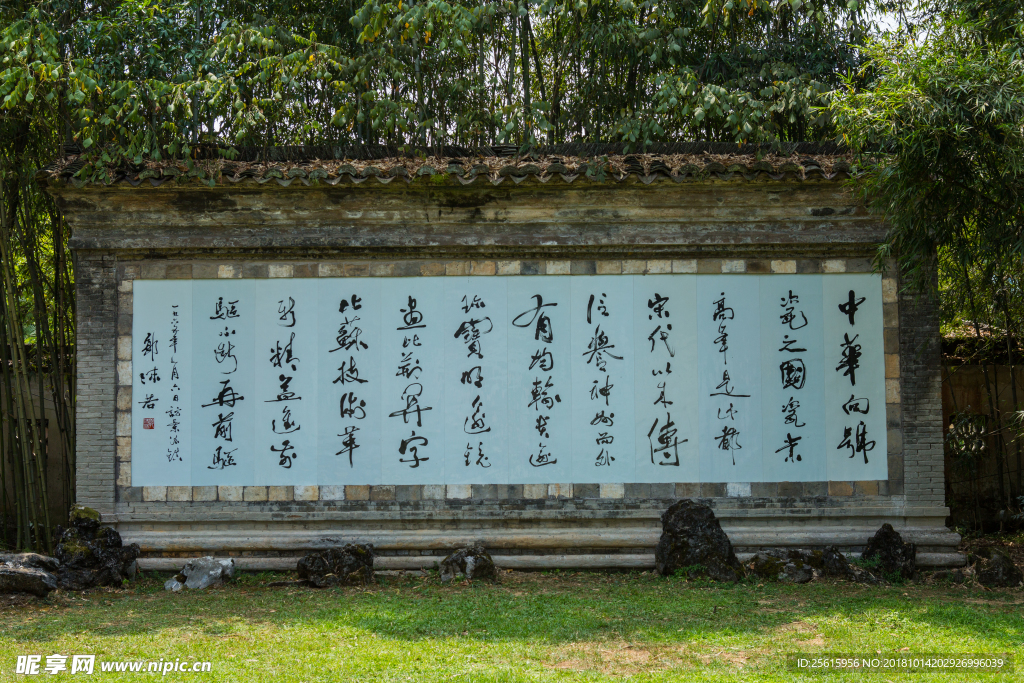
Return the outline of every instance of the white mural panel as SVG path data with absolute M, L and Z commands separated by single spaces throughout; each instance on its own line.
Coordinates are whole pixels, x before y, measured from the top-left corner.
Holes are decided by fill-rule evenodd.
M 571 279 L 564 277 L 519 277 L 508 279 L 508 365 L 508 434 L 509 482 L 527 484 L 572 481 L 572 374 L 570 365 Z
M 715 275 L 698 277 L 696 314 L 699 390 L 700 473 L 702 482 L 763 482 L 761 385 L 762 373 L 760 338 L 761 321 L 759 289 L 760 277 Z
M 254 484 L 256 463 L 255 440 L 255 404 L 259 400 L 255 393 L 255 280 L 194 280 L 193 285 L 193 309 L 192 486 L 241 486 Z
M 504 484 L 508 482 L 508 368 L 507 279 L 486 277 L 445 277 L 444 318 L 445 349 L 444 370 L 446 457 L 445 462 L 445 482 L 455 484 Z
M 823 278 L 823 316 L 825 324 L 824 343 L 826 378 L 825 387 L 826 445 L 829 479 L 840 481 L 887 479 L 887 461 L 883 325 L 880 275 L 836 275 Z
M 881 277 L 869 274 L 787 275 L 662 275 L 270 279 L 134 281 L 132 483 L 136 486 L 749 482 L 887 479 L 887 461 Z
M 447 332 L 444 305 L 444 278 L 391 278 L 380 280 L 381 296 L 381 448 L 382 480 L 390 484 L 445 484 L 446 441 L 445 436 L 445 348 L 450 335 L 452 345 L 458 341 Z
M 761 351 L 763 416 L 762 420 L 765 481 L 822 481 L 826 480 L 825 433 L 825 415 L 822 299 L 820 275 L 781 275 L 760 278 L 761 324 Z
M 133 343 L 133 402 L 132 419 L 133 449 L 148 455 L 132 463 L 132 481 L 157 482 L 167 486 L 187 486 L 191 483 L 192 369 L 192 283 L 186 280 L 160 282 L 139 280 L 134 283 L 134 296 L 141 298 L 145 305 L 135 309 Z
M 317 479 L 318 463 L 317 453 L 318 323 L 317 279 L 268 279 L 255 281 L 255 342 L 256 372 L 255 383 L 256 441 L 254 481 L 256 485 L 303 485 Z
M 317 483 L 324 485 L 378 485 L 382 478 L 381 439 L 382 402 L 381 319 L 381 290 L 378 282 L 364 278 L 340 279 L 319 279 L 319 381 L 318 429 L 319 450 Z
M 606 483 L 634 481 L 636 474 L 636 437 L 634 423 L 634 387 L 635 371 L 633 323 L 633 279 L 614 276 L 583 276 L 571 278 L 571 324 L 570 365 L 572 373 L 573 454 L 572 475 L 575 482 Z
M 635 411 L 636 481 L 642 483 L 699 482 L 698 426 L 697 328 L 692 322 L 696 316 L 696 297 L 697 275 L 654 275 L 634 280 L 633 327 L 635 354 Z

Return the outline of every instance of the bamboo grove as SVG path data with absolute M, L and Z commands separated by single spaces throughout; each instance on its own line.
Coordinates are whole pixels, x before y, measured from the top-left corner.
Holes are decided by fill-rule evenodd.
M 58 132 L 28 117 L 18 120 L 0 119 L 0 297 L 0 464 L 0 505 L 4 511 L 3 540 L 10 547 L 50 550 L 55 511 L 65 511 L 74 498 L 74 297 L 66 227 L 52 200 L 35 184 L 35 171 L 52 160 L 61 140 Z
M 38 99 L 65 110 L 72 137 L 86 149 L 97 148 L 104 163 L 185 156 L 197 145 L 379 145 L 420 147 L 622 141 L 636 149 L 665 140 L 764 141 L 813 140 L 831 136 L 825 96 L 861 63 L 857 47 L 871 34 L 868 10 L 856 0 L 671 0 L 665 2 L 622 0 L 454 0 L 368 0 L 362 4 L 316 0 L 304 2 L 164 2 L 133 0 L 62 8 L 54 1 L 27 3 L 21 16 L 13 12 L 0 42 L 5 69 L 0 94 L 9 113 Z

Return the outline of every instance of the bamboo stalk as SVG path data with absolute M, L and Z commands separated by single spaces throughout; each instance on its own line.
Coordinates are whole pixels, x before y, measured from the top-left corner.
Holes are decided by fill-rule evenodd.
M 11 398 L 14 403 L 14 433 L 18 440 L 11 449 L 12 460 L 17 459 L 11 468 L 22 485 L 15 490 L 25 514 L 19 529 L 17 543 L 18 547 L 31 547 L 40 552 L 51 551 L 52 537 L 48 506 L 46 470 L 42 459 L 43 437 L 43 422 L 37 414 L 29 380 L 30 369 L 16 297 L 17 289 L 12 256 L 12 225 L 18 218 L 20 202 L 24 200 L 24 192 L 14 177 L 14 192 L 8 189 L 9 176 L 5 173 L 0 179 L 0 286 L 3 290 L 0 305 L 4 310 L 4 319 L 12 360 Z M 34 286 L 38 293 L 39 283 Z
M 1005 505 L 1007 500 L 1004 477 L 1005 466 L 1000 435 L 997 421 L 996 438 L 996 461 L 998 473 L 999 496 L 1001 500 L 1001 504 Z M 978 310 L 969 272 L 965 264 L 963 265 L 964 283 L 972 314 L 972 321 L 977 340 L 983 339 L 977 318 Z M 996 421 L 998 413 L 995 404 L 986 355 L 983 355 L 982 368 L 987 400 L 989 404 L 989 411 L 985 421 Z

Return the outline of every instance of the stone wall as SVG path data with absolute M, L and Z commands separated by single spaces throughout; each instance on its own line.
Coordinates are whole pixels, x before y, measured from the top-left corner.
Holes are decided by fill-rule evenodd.
M 944 527 L 945 518 L 937 308 L 934 304 L 902 292 L 893 272 L 883 274 L 885 368 L 888 429 L 888 478 L 883 480 L 775 483 L 627 484 L 550 483 L 541 485 L 477 486 L 131 487 L 131 374 L 132 283 L 139 278 L 386 277 L 391 276 L 664 273 L 808 273 L 869 272 L 874 246 L 885 232 L 838 181 L 709 181 L 678 184 L 667 180 L 653 183 L 527 184 L 512 188 L 415 186 L 322 188 L 62 187 L 53 189 L 75 230 L 79 295 L 78 501 L 97 508 L 130 541 L 140 542 L 151 567 L 174 564 L 176 556 L 212 553 L 237 555 L 254 568 L 287 567 L 301 551 L 349 541 L 373 541 L 387 566 L 420 566 L 457 544 L 481 540 L 509 566 L 648 566 L 660 531 L 659 514 L 677 497 L 696 497 L 710 503 L 741 552 L 768 546 L 836 545 L 855 550 L 886 520 L 921 545 L 922 564 L 955 564 L 958 538 Z

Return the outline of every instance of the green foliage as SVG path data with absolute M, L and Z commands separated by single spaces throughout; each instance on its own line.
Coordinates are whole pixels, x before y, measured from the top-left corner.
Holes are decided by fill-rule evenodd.
M 231 147 L 301 144 L 434 146 L 623 141 L 635 150 L 665 140 L 784 141 L 825 138 L 833 132 L 824 96 L 861 63 L 859 48 L 869 36 L 872 3 L 853 0 L 646 0 L 505 0 L 481 5 L 463 0 L 366 0 L 362 3 L 278 2 L 131 0 L 82 6 L 57 0 L 37 0 L 6 10 L 0 39 L 0 106 L 10 117 L 27 112 L 39 99 L 87 154 L 82 176 L 105 180 L 105 167 L 171 158 L 194 160 L 200 147 L 231 155 Z
M 860 74 L 864 81 L 851 81 L 831 99 L 830 110 L 844 139 L 861 154 L 864 193 L 892 227 L 878 255 L 880 261 L 895 256 L 908 286 L 940 294 L 943 327 L 946 334 L 977 337 L 983 358 L 992 356 L 997 347 L 1013 366 L 1024 308 L 1024 194 L 1024 6 L 1017 0 L 944 0 L 939 4 L 923 2 L 905 29 L 864 49 L 869 58 Z M 982 360 L 987 404 L 981 420 L 997 465 L 998 505 L 1007 506 L 1024 491 L 1021 436 L 998 406 L 996 378 Z M 1014 402 L 1024 400 L 1011 371 L 1011 392 Z M 980 494 L 972 478 L 970 495 L 979 506 Z
M 62 518 L 72 501 L 74 486 L 74 431 L 73 282 L 67 242 L 70 233 L 52 199 L 42 192 L 35 180 L 36 173 L 59 156 L 65 131 L 59 122 L 69 100 L 86 99 L 82 92 L 95 85 L 95 79 L 83 75 L 79 61 L 64 58 L 60 17 L 44 17 L 36 7 L 0 4 L 0 281 L 0 536 L 9 547 L 45 551 L 51 546 L 52 520 Z M 47 440 L 41 407 L 43 399 L 51 403 L 61 438 Z M 47 460 L 60 466 L 47 468 Z
M 845 140 L 864 155 L 866 193 L 891 224 L 892 230 L 883 256 L 895 255 L 914 284 L 934 286 L 936 248 L 943 276 L 963 283 L 963 298 L 972 298 L 971 283 L 975 278 L 993 284 L 1007 266 L 1019 271 L 1024 255 L 1024 51 L 1024 8 L 1013 0 L 962 0 L 950 3 L 915 35 L 898 35 L 865 48 L 870 58 L 862 73 L 874 77 L 864 89 L 851 84 L 833 98 L 830 109 Z

